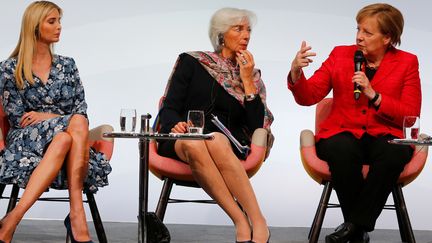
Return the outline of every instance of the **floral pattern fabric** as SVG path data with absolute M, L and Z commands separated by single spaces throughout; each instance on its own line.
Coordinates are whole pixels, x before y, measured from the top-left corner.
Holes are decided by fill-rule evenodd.
M 0 153 L 0 183 L 8 184 L 13 183 L 22 188 L 26 186 L 30 176 L 41 160 L 46 149 L 56 134 L 66 130 L 73 114 L 81 114 L 86 116 L 87 105 L 85 101 L 84 91 L 75 61 L 71 58 L 54 54 L 51 68 L 47 82 L 44 84 L 37 76 L 33 76 L 35 82 L 32 86 L 27 80 L 24 84 L 24 88 L 20 90 L 16 87 L 14 74 L 16 65 L 16 58 L 10 58 L 0 63 L 0 95 L 4 111 L 8 117 L 10 128 L 6 140 L 6 148 Z M 102 153 L 96 151 L 91 148 L 87 178 L 85 182 L 87 189 L 94 192 L 98 188 L 108 184 L 107 176 L 111 171 L 111 167 L 108 161 Z M 31 111 L 53 113 L 61 116 L 43 121 L 39 123 L 22 128 L 19 124 L 20 120 L 24 113 Z M 57 189 L 67 189 L 67 181 L 66 172 L 64 167 L 49 187 Z

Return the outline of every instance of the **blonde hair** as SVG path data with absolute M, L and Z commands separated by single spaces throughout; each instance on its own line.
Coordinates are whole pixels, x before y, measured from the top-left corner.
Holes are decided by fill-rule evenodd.
M 32 73 L 32 62 L 34 54 L 36 50 L 36 44 L 40 36 L 39 28 L 45 19 L 53 10 L 57 10 L 62 16 L 62 9 L 54 3 L 47 1 L 37 1 L 30 4 L 25 11 L 22 18 L 21 29 L 19 39 L 16 47 L 10 56 L 17 59 L 17 63 L 15 73 L 16 84 L 19 89 L 22 89 L 24 85 L 24 78 L 31 84 L 35 84 Z M 50 51 L 52 55 L 52 46 L 51 44 Z
M 396 8 L 388 4 L 382 3 L 377 3 L 366 6 L 359 11 L 356 18 L 357 23 L 360 23 L 364 18 L 369 17 L 376 17 L 378 24 L 381 33 L 389 36 L 391 40 L 390 42 L 392 46 L 400 45 L 401 41 L 401 36 L 403 31 L 404 23 L 404 19 L 402 13 Z
M 210 21 L 209 32 L 209 37 L 212 44 L 214 48 L 215 52 L 220 52 L 222 48 L 222 37 L 229 29 L 231 27 L 238 24 L 244 20 L 248 21 L 251 28 L 255 24 L 256 20 L 256 15 L 252 12 L 248 10 L 243 9 L 231 8 L 222 8 L 215 12 L 212 17 Z

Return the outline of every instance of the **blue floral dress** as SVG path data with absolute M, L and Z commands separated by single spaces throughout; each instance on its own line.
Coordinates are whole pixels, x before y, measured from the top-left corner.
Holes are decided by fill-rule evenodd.
M 10 128 L 6 140 L 6 148 L 0 153 L 0 183 L 9 184 L 13 183 L 22 188 L 26 186 L 30 176 L 41 160 L 46 149 L 56 134 L 66 130 L 70 119 L 73 114 L 81 114 L 86 116 L 87 105 L 84 98 L 84 91 L 75 62 L 72 58 L 54 55 L 48 80 L 45 85 L 37 76 L 32 76 L 36 82 L 32 85 L 26 81 L 22 90 L 17 89 L 14 74 L 17 62 L 15 58 L 10 58 L 0 63 L 0 93 L 4 111 L 8 117 Z M 111 171 L 111 166 L 103 154 L 90 149 L 90 157 L 87 177 L 85 183 L 87 189 L 94 192 L 97 188 L 108 184 L 107 176 Z M 30 111 L 54 113 L 61 116 L 43 121 L 37 124 L 27 126 L 23 128 L 19 125 L 20 120 L 24 113 Z M 65 166 L 52 183 L 50 188 L 67 189 L 67 179 Z

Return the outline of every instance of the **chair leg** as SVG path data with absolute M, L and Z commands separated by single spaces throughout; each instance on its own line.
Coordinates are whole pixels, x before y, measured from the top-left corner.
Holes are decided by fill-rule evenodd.
M 398 218 L 400 234 L 401 234 L 401 238 L 403 242 L 414 243 L 416 242 L 410 221 L 407 209 L 403 195 L 402 189 L 401 185 L 396 185 L 393 189 L 392 193 L 393 195 L 396 211 Z
M 0 184 L 0 198 L 4 197 L 3 196 L 3 194 L 6 184 Z
M 308 237 L 309 241 L 309 243 L 314 243 L 318 242 L 319 237 L 323 222 L 325 214 L 331 194 L 332 190 L 332 187 L 331 182 L 325 182 L 321 198 L 314 218 Z
M 86 195 L 87 199 L 90 209 L 92 215 L 93 221 L 97 235 L 99 243 L 107 243 L 107 240 L 105 232 L 103 225 L 97 206 L 94 196 L 94 194 L 89 192 L 86 192 Z
M 401 240 L 402 242 L 406 242 L 406 237 L 407 233 L 406 230 L 406 226 L 403 220 L 401 215 L 401 211 L 399 207 L 396 206 L 400 204 L 400 203 L 399 199 L 395 192 L 392 192 L 394 204 L 394 209 L 396 213 L 399 229 L 400 237 L 401 235 Z
M 18 196 L 20 188 L 16 185 L 14 183 L 11 192 L 9 201 L 7 209 L 7 213 L 8 213 L 14 209 L 16 205 L 18 200 Z
M 169 198 L 173 185 L 173 180 L 168 178 L 165 178 L 163 186 L 161 192 L 160 196 L 156 209 L 155 213 L 160 220 L 163 221 L 165 214 Z

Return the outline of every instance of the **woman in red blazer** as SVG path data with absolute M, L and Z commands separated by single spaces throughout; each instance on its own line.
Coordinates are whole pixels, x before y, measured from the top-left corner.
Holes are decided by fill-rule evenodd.
M 399 10 L 387 4 L 372 4 L 361 9 L 357 15 L 357 26 L 356 45 L 335 47 L 325 63 L 307 80 L 301 70 L 313 60 L 309 59 L 316 54 L 303 42 L 299 51 L 293 61 L 288 78 L 288 87 L 292 92 L 297 103 L 301 105 L 313 105 L 324 99 L 332 89 L 334 102 L 330 115 L 321 125 L 316 135 L 318 156 L 329 163 L 332 179 L 344 216 L 344 223 L 333 233 L 326 236 L 326 243 L 335 242 L 370 242 L 367 232 L 373 230 L 377 219 L 383 208 L 392 187 L 396 182 L 405 165 L 411 158 L 413 151 L 409 146 L 399 146 L 388 144 L 387 140 L 402 137 L 403 116 L 420 116 L 421 91 L 417 56 L 394 48 L 400 43 L 403 26 L 403 17 Z M 365 57 L 360 71 L 354 72 L 354 55 L 358 49 Z M 363 178 L 361 170 L 364 161 L 371 165 L 367 178 Z M 356 84 L 362 92 L 358 98 L 354 99 L 354 88 Z

